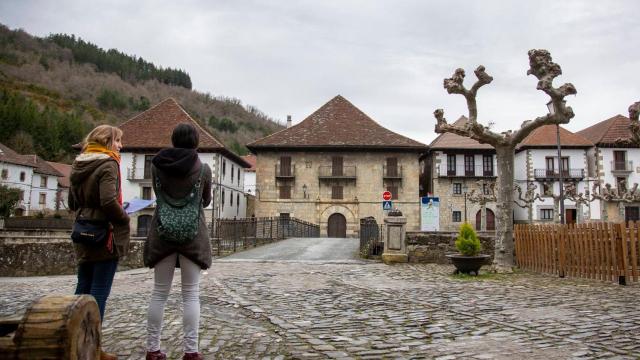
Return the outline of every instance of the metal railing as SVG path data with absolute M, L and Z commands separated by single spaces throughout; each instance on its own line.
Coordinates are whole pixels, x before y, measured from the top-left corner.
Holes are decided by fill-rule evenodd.
M 356 179 L 356 166 L 350 166 L 334 167 L 330 165 L 328 166 L 319 166 L 319 178 L 334 179 Z
M 320 229 L 319 225 L 313 224 L 296 218 L 276 217 L 271 217 L 267 218 L 218 219 L 216 219 L 213 224 L 212 235 L 214 248 L 212 250 L 216 256 L 222 256 L 254 247 L 293 237 L 319 237 Z
M 383 178 L 392 179 L 401 179 L 402 177 L 402 166 L 391 166 L 383 165 Z
M 611 170 L 614 171 L 630 172 L 633 171 L 633 161 L 629 160 L 631 161 L 611 161 Z
M 360 256 L 364 258 L 376 258 L 381 256 L 384 249 L 384 224 L 378 224 L 373 218 L 364 218 L 360 220 L 360 230 L 359 235 L 360 239 Z
M 534 169 L 534 177 L 537 179 L 554 179 L 559 178 L 559 171 L 552 169 Z M 570 169 L 568 170 L 563 170 L 562 175 L 563 179 L 584 179 L 584 169 Z
M 275 164 L 275 177 L 278 178 L 295 178 L 295 167 L 291 165 L 292 166 L 287 166 L 283 167 L 279 164 Z
M 440 165 L 438 173 L 440 177 L 496 177 L 495 170 L 492 168 L 484 169 L 483 165 L 477 164 L 471 167 L 466 167 L 463 165 L 457 165 L 452 168 L 448 167 L 447 164 Z
M 144 169 L 146 168 L 127 168 L 127 180 L 150 180 L 152 176 L 150 168 Z

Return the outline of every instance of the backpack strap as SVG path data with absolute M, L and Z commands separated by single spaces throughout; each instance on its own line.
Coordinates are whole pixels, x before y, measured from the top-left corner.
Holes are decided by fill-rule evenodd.
M 154 191 L 158 200 L 166 202 L 172 204 L 179 203 L 183 202 L 179 200 L 188 200 L 191 195 L 195 192 L 197 196 L 198 202 L 202 202 L 203 183 L 204 167 L 206 165 L 201 163 L 201 166 L 197 180 L 191 189 L 183 199 L 175 199 L 171 198 L 168 194 L 164 193 L 160 179 L 160 178 L 156 172 L 155 166 L 153 169 L 152 167 L 153 185 Z

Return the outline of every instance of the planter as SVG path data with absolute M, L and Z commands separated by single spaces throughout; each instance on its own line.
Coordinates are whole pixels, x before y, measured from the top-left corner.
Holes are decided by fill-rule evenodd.
M 490 255 L 486 255 L 482 254 L 474 256 L 466 256 L 459 254 L 448 254 L 446 256 L 456 268 L 455 274 L 461 273 L 466 274 L 470 274 L 472 273 L 477 276 L 480 268 L 485 264 L 486 260 L 490 258 Z

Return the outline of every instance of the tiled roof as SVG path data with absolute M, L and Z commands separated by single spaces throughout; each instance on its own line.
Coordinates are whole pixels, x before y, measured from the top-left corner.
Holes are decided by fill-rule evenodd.
M 54 162 L 47 162 L 48 164 L 60 173 L 62 174 L 62 177 L 58 178 L 58 182 L 61 187 L 66 187 L 66 188 L 70 187 L 70 182 L 69 178 L 72 166 L 67 164 L 60 163 Z
M 427 147 L 423 144 L 393 132 L 381 126 L 343 97 L 338 95 L 325 104 L 298 124 L 248 144 L 247 147 L 252 150 L 262 148 L 328 148 L 332 149 L 341 148 L 366 148 L 389 149 L 417 151 L 426 151 Z
M 42 174 L 55 176 L 59 177 L 63 175 L 45 161 L 36 155 L 23 155 L 19 154 L 5 145 L 0 143 L 0 161 L 12 164 L 26 166 L 34 168 L 34 172 Z
M 630 122 L 629 118 L 619 114 L 611 118 L 603 121 L 577 132 L 580 135 L 588 139 L 598 146 L 605 146 L 620 145 L 620 140 L 627 141 L 631 139 L 631 134 L 629 128 Z
M 429 146 L 432 150 L 445 149 L 469 149 L 474 150 L 495 149 L 491 144 L 483 144 L 473 139 L 452 133 L 444 133 L 435 138 Z M 468 118 L 462 115 L 458 120 L 453 123 L 453 125 L 459 126 L 463 126 L 468 122 Z
M 251 154 L 243 156 L 242 155 L 243 160 L 245 160 L 249 165 L 250 163 L 251 167 L 247 169 L 244 170 L 246 171 L 255 172 L 256 170 L 256 161 L 257 159 L 255 155 Z
M 34 169 L 34 173 L 37 173 L 59 177 L 61 177 L 64 175 L 53 167 L 46 161 L 36 155 L 21 155 L 24 157 L 30 157 L 33 162 L 35 167 Z
M 557 132 L 556 125 L 544 125 L 532 131 L 523 141 L 518 144 L 517 149 L 536 147 L 557 147 Z M 560 142 L 562 147 L 582 147 L 586 148 L 594 146 L 592 142 L 580 135 L 571 132 L 560 126 Z
M 173 130 L 178 124 L 185 123 L 189 123 L 195 126 L 199 134 L 199 148 L 203 150 L 211 150 L 223 148 L 225 146 L 217 140 L 208 132 L 204 129 L 172 98 L 168 98 L 158 104 L 128 120 L 119 126 L 123 133 L 123 151 L 130 149 L 156 149 L 158 150 L 172 146 L 171 141 L 171 135 Z
M 241 159 L 242 158 L 229 150 L 210 133 L 205 129 L 196 121 L 172 98 L 168 98 L 147 110 L 122 123 L 119 127 L 123 132 L 123 136 L 122 140 L 123 144 L 122 152 L 137 150 L 158 151 L 164 148 L 172 147 L 171 138 L 172 131 L 178 124 L 185 123 L 189 123 L 195 126 L 199 134 L 199 151 L 210 152 L 221 152 L 233 160 L 245 167 L 250 166 Z

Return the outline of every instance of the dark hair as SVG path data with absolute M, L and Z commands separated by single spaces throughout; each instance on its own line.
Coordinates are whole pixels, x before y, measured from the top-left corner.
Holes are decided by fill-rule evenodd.
M 173 131 L 171 138 L 172 143 L 175 148 L 179 148 L 196 149 L 199 143 L 199 135 L 196 129 L 192 124 L 183 123 L 176 126 Z

